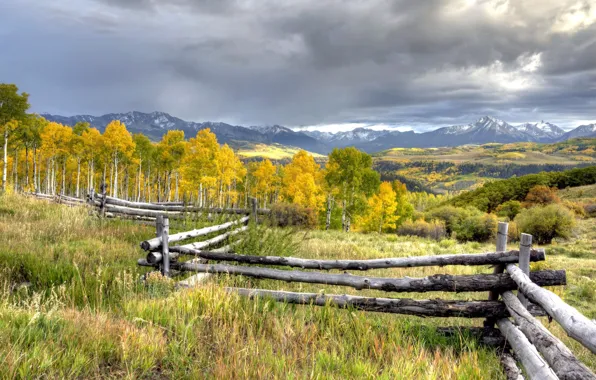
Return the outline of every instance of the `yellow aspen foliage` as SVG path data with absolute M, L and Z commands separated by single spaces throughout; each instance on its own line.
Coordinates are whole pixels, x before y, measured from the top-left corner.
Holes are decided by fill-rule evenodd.
M 319 165 L 315 162 L 313 157 L 304 150 L 301 150 L 295 154 L 291 162 L 285 167 L 284 174 L 282 181 L 282 187 L 281 196 L 283 200 L 317 210 L 321 209 L 325 201 L 325 196 L 322 190 L 322 173 Z
M 45 157 L 52 159 L 69 153 L 69 145 L 73 134 L 71 128 L 55 122 L 49 122 L 41 133 L 41 150 Z
M 186 187 L 191 187 L 197 190 L 201 184 L 206 189 L 215 187 L 217 181 L 219 146 L 215 134 L 208 129 L 203 129 L 198 132 L 195 138 L 190 138 L 187 147 L 187 152 L 182 162 L 182 166 L 181 170 Z
M 259 199 L 263 199 L 267 200 L 275 190 L 276 180 L 276 168 L 269 159 L 265 159 L 256 165 L 253 175 L 255 179 L 255 184 L 254 189 Z
M 368 202 L 369 210 L 363 221 L 364 228 L 368 231 L 374 231 L 381 232 L 386 229 L 395 229 L 397 226 L 398 215 L 396 213 L 398 205 L 396 199 L 396 194 L 391 183 L 387 182 L 382 182 L 377 193 L 370 198 Z
M 126 128 L 126 127 L 120 120 L 114 120 L 107 125 L 103 135 L 104 145 L 112 160 L 114 171 L 114 180 L 112 186 L 112 197 L 118 197 L 118 166 L 120 162 L 131 158 L 134 151 L 134 142 L 131 135 Z

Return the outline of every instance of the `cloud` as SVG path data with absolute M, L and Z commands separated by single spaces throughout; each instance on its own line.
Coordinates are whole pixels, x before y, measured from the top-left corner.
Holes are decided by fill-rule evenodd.
M 596 8 L 593 1 L 561 0 L 460 0 L 396 1 L 240 0 L 57 0 L 43 6 L 32 0 L 8 0 L 0 4 L 0 34 L 8 59 L 0 60 L 1 81 L 15 82 L 31 94 L 35 110 L 71 114 L 161 110 L 192 121 L 217 120 L 241 124 L 280 124 L 311 127 L 323 125 L 330 129 L 358 125 L 378 125 L 423 130 L 434 126 L 467 123 L 486 113 L 512 121 L 549 120 L 570 128 L 578 120 L 593 120 L 596 87 Z

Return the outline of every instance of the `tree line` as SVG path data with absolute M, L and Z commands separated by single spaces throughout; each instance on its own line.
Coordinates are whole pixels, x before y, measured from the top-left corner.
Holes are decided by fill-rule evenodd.
M 362 229 L 374 231 L 392 230 L 413 211 L 405 185 L 399 181 L 381 182 L 380 175 L 373 169 L 371 156 L 354 148 L 335 149 L 329 155 L 326 167 L 322 168 L 307 151 L 301 150 L 285 165 L 273 163 L 269 160 L 244 163 L 230 146 L 219 144 L 215 134 L 208 129 L 201 130 L 193 137 L 187 139 L 183 131 L 173 130 L 167 131 L 159 142 L 153 142 L 143 134 L 131 134 L 120 120 L 115 120 L 109 123 L 103 132 L 85 122 L 80 122 L 72 127 L 49 121 L 38 115 L 29 113 L 28 93 L 18 93 L 18 88 L 11 84 L 0 84 L 0 130 L 4 137 L 2 190 L 8 190 L 72 195 L 79 197 L 91 190 L 98 191 L 104 184 L 108 195 L 129 200 L 153 202 L 174 201 L 186 201 L 202 207 L 247 207 L 249 197 L 256 197 L 260 207 L 266 208 L 275 203 L 289 203 L 325 216 L 325 227 L 331 228 L 333 215 L 340 213 L 341 228 L 348 231 L 355 222 Z

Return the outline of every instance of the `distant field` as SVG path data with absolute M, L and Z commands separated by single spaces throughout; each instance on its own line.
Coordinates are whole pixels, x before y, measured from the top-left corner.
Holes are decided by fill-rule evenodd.
M 563 170 L 585 166 L 596 165 L 596 139 L 577 139 L 553 144 L 523 143 L 472 145 L 456 147 L 428 148 L 394 148 L 374 154 L 375 168 L 387 179 L 414 179 L 424 187 L 440 193 L 468 190 L 494 179 L 501 179 L 544 171 Z
M 583 139 L 581 144 L 574 145 L 567 142 L 555 144 L 522 143 L 510 144 L 499 144 L 469 145 L 457 147 L 429 148 L 395 148 L 377 153 L 375 157 L 382 160 L 434 161 L 459 163 L 468 162 L 494 165 L 512 163 L 523 165 L 536 164 L 551 164 L 572 165 L 578 163 L 596 163 L 596 139 Z
M 241 146 L 237 153 L 241 158 L 260 158 L 274 160 L 279 160 L 290 159 L 301 149 L 277 144 L 268 145 L 266 144 L 248 144 L 245 146 Z M 321 159 L 327 157 L 317 153 L 309 152 L 315 159 Z

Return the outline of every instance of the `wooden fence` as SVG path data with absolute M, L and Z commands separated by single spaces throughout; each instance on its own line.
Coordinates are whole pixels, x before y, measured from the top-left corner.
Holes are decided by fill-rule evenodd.
M 596 354 L 596 323 L 587 318 L 543 286 L 566 285 L 566 274 L 564 270 L 552 270 L 530 271 L 530 262 L 545 261 L 545 250 L 531 248 L 533 236 L 522 233 L 519 250 L 507 250 L 508 223 L 499 223 L 496 251 L 488 253 L 423 256 L 364 260 L 321 260 L 287 257 L 243 255 L 232 252 L 233 243 L 228 243 L 228 239 L 247 231 L 247 221 L 269 211 L 256 209 L 256 201 L 251 209 L 206 209 L 175 203 L 160 204 L 132 202 L 97 194 L 91 194 L 87 203 L 99 209 L 100 215 L 142 218 L 155 220 L 157 237 L 141 242 L 141 248 L 147 251 L 147 257 L 139 260 L 138 265 L 159 269 L 166 277 L 191 272 L 199 273 L 177 284 L 181 286 L 192 286 L 200 283 L 212 274 L 240 275 L 249 277 L 297 282 L 346 286 L 360 290 L 373 289 L 389 292 L 490 292 L 487 300 L 460 301 L 456 300 L 364 297 L 360 296 L 289 292 L 263 289 L 226 288 L 226 291 L 253 299 L 262 297 L 285 303 L 320 306 L 330 305 L 358 310 L 430 317 L 451 317 L 484 318 L 483 341 L 504 342 L 512 349 L 530 379 L 596 379 L 595 375 L 558 339 L 535 316 L 548 316 L 558 322 L 568 335 Z M 461 275 L 438 274 L 420 278 L 386 278 L 330 273 L 319 271 L 340 270 L 365 271 L 369 269 L 402 268 L 447 265 L 494 266 L 493 274 Z M 222 224 L 169 235 L 169 218 L 181 218 L 190 213 L 228 213 L 235 219 Z M 505 350 L 500 358 L 509 378 L 522 376 L 514 358 Z M 27 194 L 31 196 L 72 206 L 84 205 L 86 201 L 66 196 L 49 196 L 41 194 Z M 217 232 L 223 233 L 205 240 L 179 245 L 171 245 L 186 240 L 204 237 Z M 231 262 L 260 266 L 208 264 L 208 261 Z M 298 268 L 302 270 L 285 270 L 269 268 L 265 266 L 284 266 Z M 181 259 L 189 256 L 194 258 L 185 262 Z M 210 249 L 221 244 L 225 245 L 216 249 Z
M 183 219 L 199 217 L 205 217 L 209 220 L 213 219 L 214 215 L 222 214 L 233 215 L 247 215 L 252 214 L 256 221 L 259 215 L 266 215 L 270 213 L 270 210 L 257 208 L 257 202 L 255 198 L 250 198 L 251 202 L 251 209 L 239 208 L 213 208 L 197 207 L 193 205 L 188 205 L 181 202 L 168 202 L 156 203 L 134 202 L 108 196 L 104 193 L 98 193 L 91 191 L 84 199 L 63 195 L 52 195 L 37 193 L 24 193 L 24 195 L 71 206 L 82 206 L 86 204 L 97 210 L 100 216 L 108 218 L 123 218 L 144 221 L 155 221 L 158 216 L 166 216 L 170 219 Z
M 567 284 L 565 270 L 550 270 L 530 271 L 530 262 L 545 261 L 545 250 L 531 248 L 532 235 L 522 234 L 519 250 L 507 250 L 507 223 L 500 223 L 496 251 L 488 253 L 424 256 L 363 260 L 321 260 L 287 257 L 243 255 L 232 252 L 230 244 L 212 250 L 208 249 L 247 229 L 245 224 L 250 217 L 244 217 L 232 222 L 191 231 L 169 235 L 167 217 L 157 219 L 157 236 L 140 244 L 148 252 L 147 257 L 138 261 L 139 265 L 158 268 L 166 275 L 194 272 L 199 273 L 179 283 L 180 287 L 196 285 L 211 275 L 220 274 L 296 282 L 346 286 L 360 290 L 373 289 L 389 292 L 490 292 L 489 299 L 468 301 L 433 299 L 423 300 L 403 298 L 387 298 L 295 292 L 262 289 L 226 288 L 226 291 L 250 298 L 265 298 L 286 303 L 317 306 L 334 305 L 339 308 L 427 317 L 461 317 L 486 319 L 482 334 L 489 341 L 506 346 L 500 359 L 510 379 L 522 376 L 514 358 L 506 349 L 512 349 L 530 379 L 596 379 L 591 370 L 577 359 L 567 347 L 544 327 L 536 316 L 548 316 L 558 322 L 569 335 L 596 354 L 596 324 L 565 303 L 556 295 L 543 287 Z M 440 274 L 419 278 L 386 278 L 322 272 L 332 270 L 365 271 L 371 269 L 400 268 L 448 265 L 494 266 L 495 270 L 490 274 L 458 275 Z M 229 231 L 207 240 L 172 247 L 174 243 L 207 235 L 218 231 Z M 273 269 L 266 266 L 287 266 L 301 269 L 297 270 Z M 230 262 L 249 265 L 212 264 L 207 261 Z M 181 260 L 185 256 L 194 258 L 188 261 Z

